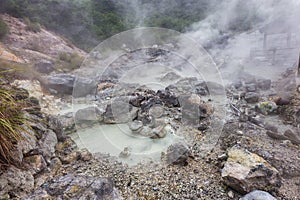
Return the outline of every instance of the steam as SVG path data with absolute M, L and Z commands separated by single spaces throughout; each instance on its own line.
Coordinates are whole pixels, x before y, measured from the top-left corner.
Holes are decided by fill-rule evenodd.
M 295 30 L 299 30 L 299 24 L 300 16 L 297 12 L 297 7 L 299 11 L 300 2 L 296 0 L 289 1 L 279 0 L 251 0 L 247 1 L 239 0 L 225 0 L 218 6 L 214 6 L 217 8 L 205 19 L 192 25 L 190 32 L 186 33 L 186 35 L 193 38 L 206 48 L 212 55 L 219 66 L 227 68 L 227 71 L 238 71 L 244 68 L 249 60 L 251 49 L 262 49 L 263 43 L 263 34 L 258 30 L 266 25 L 272 23 L 271 28 L 275 28 L 284 27 L 286 32 L 295 32 Z M 271 45 L 269 48 L 281 47 L 285 45 L 286 38 L 277 39 L 278 37 L 269 42 Z M 253 73 L 260 74 L 268 78 L 272 78 L 275 74 L 270 73 L 271 71 L 275 73 L 277 69 L 272 70 L 268 73 L 261 71 L 263 66 L 257 66 L 259 69 L 251 69 Z M 292 45 L 296 45 L 299 41 L 299 37 L 294 40 Z M 294 56 L 296 61 L 299 52 L 293 52 Z M 272 22 L 277 20 L 279 21 L 277 24 Z M 281 68 L 279 71 L 285 70 Z M 283 41 L 280 43 L 277 41 Z

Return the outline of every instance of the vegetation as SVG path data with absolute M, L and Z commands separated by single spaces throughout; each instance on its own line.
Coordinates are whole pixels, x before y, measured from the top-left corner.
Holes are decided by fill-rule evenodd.
M 32 22 L 29 18 L 25 17 L 24 20 L 24 21 L 26 25 L 26 30 L 36 33 L 41 31 L 41 25 L 37 22 Z
M 1 17 L 0 20 L 0 41 L 9 31 L 9 30 L 6 24 L 2 19 Z
M 125 0 L 121 1 L 115 0 L 1 0 L 0 7 L 0 12 L 5 12 L 13 16 L 21 18 L 29 18 L 28 29 L 37 33 L 41 25 L 64 36 L 76 45 L 86 50 L 90 50 L 101 41 L 117 33 L 139 26 L 149 26 L 162 27 L 172 29 L 179 31 L 185 31 L 188 26 L 202 19 L 206 16 L 206 11 L 210 1 L 208 0 L 191 0 L 187 1 L 177 0 L 154 0 L 149 2 L 145 1 L 135 1 Z M 139 8 L 135 3 L 139 4 Z
M 80 67 L 82 62 L 83 62 L 83 57 L 82 57 L 75 53 L 62 53 L 59 55 L 59 59 L 64 62 L 62 65 L 62 67 L 57 67 L 60 68 L 68 70 L 72 70 L 77 69 Z
M 2 85 L 0 87 L 0 165 L 6 165 L 10 164 L 19 165 L 14 157 L 14 151 L 16 151 L 16 144 L 21 140 L 25 139 L 21 132 L 26 133 L 26 129 L 24 125 L 26 124 L 26 120 L 22 114 L 22 110 L 24 106 L 24 102 L 16 100 L 14 96 L 15 91 L 11 88 L 6 87 Z

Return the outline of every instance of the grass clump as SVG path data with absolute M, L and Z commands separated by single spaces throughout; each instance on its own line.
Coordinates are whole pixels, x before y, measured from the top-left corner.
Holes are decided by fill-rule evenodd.
M 3 20 L 4 19 L 0 18 L 0 40 L 4 38 L 6 35 L 7 33 L 8 35 L 9 29 L 7 25 Z
M 26 120 L 24 116 L 22 111 L 25 106 L 24 101 L 20 100 L 16 100 L 14 96 L 15 91 L 11 88 L 4 85 L 0 85 L 0 165 L 8 165 L 12 164 L 17 166 L 20 164 L 15 158 L 14 152 L 16 152 L 18 142 L 25 139 L 21 132 L 26 133 Z
M 59 60 L 63 61 L 64 63 L 62 67 L 61 65 L 61 68 L 69 70 L 74 70 L 80 68 L 80 67 L 82 63 L 84 58 L 79 55 L 76 53 L 68 53 L 64 52 L 59 54 Z

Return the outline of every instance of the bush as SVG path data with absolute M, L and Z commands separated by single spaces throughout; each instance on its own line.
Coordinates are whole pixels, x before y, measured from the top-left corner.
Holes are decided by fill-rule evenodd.
M 15 91 L 13 89 L 0 86 L 0 165 L 7 165 L 11 164 L 18 165 L 21 163 L 17 163 L 14 157 L 14 153 L 16 150 L 16 144 L 21 140 L 25 139 L 21 132 L 21 131 L 26 132 L 25 127 L 23 125 L 27 123 L 24 117 L 23 118 L 22 110 L 25 104 L 21 101 L 18 101 L 14 99 L 13 95 Z
M 40 32 L 41 30 L 41 25 L 37 22 L 33 22 L 28 18 L 24 18 L 24 22 L 26 25 L 26 30 L 29 31 L 36 33 Z
M 83 63 L 83 58 L 77 54 L 75 53 L 68 53 L 64 52 L 59 54 L 59 58 L 60 60 L 65 62 L 66 63 L 67 63 L 63 68 L 70 70 L 78 69 L 81 65 L 82 61 Z
M 0 20 L 0 39 L 3 39 L 5 35 L 9 32 L 8 26 L 6 24 L 2 19 L 1 17 Z

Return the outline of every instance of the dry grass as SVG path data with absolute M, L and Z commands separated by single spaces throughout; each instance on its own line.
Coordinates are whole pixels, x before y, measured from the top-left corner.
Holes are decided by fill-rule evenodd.
M 16 144 L 21 140 L 26 139 L 22 136 L 21 132 L 27 133 L 23 125 L 26 125 L 26 120 L 23 116 L 22 110 L 25 106 L 24 101 L 18 101 L 14 99 L 13 95 L 15 91 L 12 89 L 2 86 L 0 86 L 0 165 L 8 165 L 12 164 L 15 165 L 19 165 L 14 157 L 14 152 L 16 149 Z

